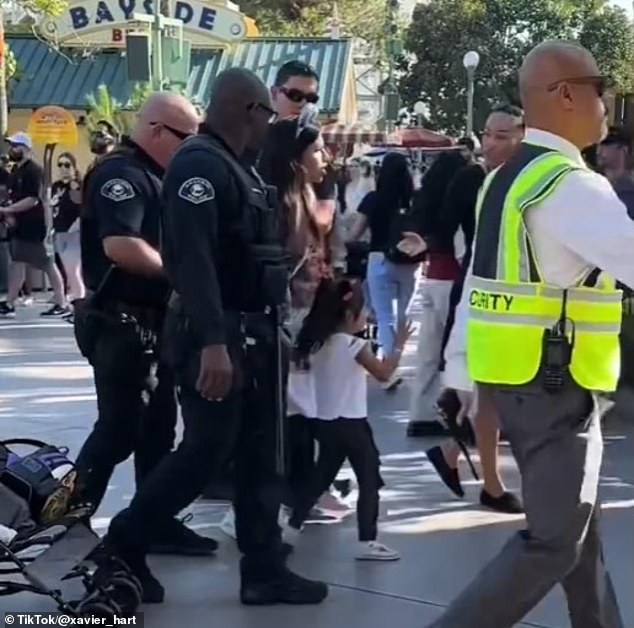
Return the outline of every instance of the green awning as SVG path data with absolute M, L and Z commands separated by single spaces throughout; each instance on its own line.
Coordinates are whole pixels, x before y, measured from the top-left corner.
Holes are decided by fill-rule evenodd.
M 18 66 L 18 79 L 11 82 L 9 94 L 9 107 L 19 109 L 31 109 L 46 105 L 57 105 L 68 109 L 85 110 L 87 96 L 96 91 L 100 84 L 108 85 L 112 97 L 125 104 L 131 95 L 132 86 L 127 80 L 125 58 L 120 50 L 90 53 L 74 48 L 57 51 L 38 39 L 27 37 L 8 37 L 8 42 L 16 58 Z M 206 104 L 212 81 L 219 72 L 230 67 L 244 67 L 256 73 L 267 85 L 271 85 L 278 68 L 288 60 L 299 59 L 312 65 L 320 76 L 320 109 L 327 114 L 335 114 L 340 110 L 346 78 L 346 71 L 352 61 L 351 41 L 347 39 L 281 39 L 255 38 L 246 40 L 226 50 L 195 50 L 192 54 L 191 71 L 187 87 L 187 95 L 197 103 Z

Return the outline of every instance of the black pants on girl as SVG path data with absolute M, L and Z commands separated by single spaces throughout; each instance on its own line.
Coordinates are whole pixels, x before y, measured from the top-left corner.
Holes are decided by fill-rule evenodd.
M 379 471 L 380 459 L 371 428 L 367 419 L 352 419 L 340 418 L 332 421 L 314 420 L 314 432 L 319 444 L 319 455 L 314 473 L 303 494 L 298 496 L 295 508 L 289 522 L 291 526 L 298 529 L 304 523 L 311 509 L 325 490 L 331 485 L 346 458 L 349 460 L 357 480 L 359 491 L 357 506 L 357 515 L 359 540 L 363 542 L 376 540 L 377 534 L 377 524 L 379 505 L 379 490 L 384 485 Z

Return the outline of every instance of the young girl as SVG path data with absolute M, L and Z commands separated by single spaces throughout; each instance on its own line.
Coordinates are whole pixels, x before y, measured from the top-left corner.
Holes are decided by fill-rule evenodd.
M 367 341 L 356 336 L 364 329 L 366 322 L 363 294 L 360 284 L 346 279 L 325 279 L 319 285 L 312 308 L 305 319 L 297 339 L 294 360 L 297 367 L 309 370 L 313 379 L 315 416 L 314 431 L 319 444 L 319 456 L 314 473 L 302 494 L 296 497 L 295 506 L 284 533 L 284 540 L 291 546 L 296 544 L 302 526 L 310 510 L 324 490 L 331 484 L 345 459 L 349 460 L 357 479 L 359 490 L 357 509 L 359 540 L 356 556 L 358 560 L 398 560 L 400 554 L 377 541 L 377 521 L 379 509 L 379 489 L 384 485 L 379 470 L 379 454 L 367 416 L 367 372 L 382 382 L 388 381 L 398 366 L 404 345 L 412 330 L 407 322 L 398 329 L 392 353 L 380 360 L 375 357 Z

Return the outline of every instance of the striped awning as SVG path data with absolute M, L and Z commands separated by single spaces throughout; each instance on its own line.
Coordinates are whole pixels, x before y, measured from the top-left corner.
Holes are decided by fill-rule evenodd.
M 352 146 L 356 144 L 364 144 L 377 145 L 384 144 L 386 140 L 386 135 L 371 125 L 360 123 L 349 125 L 333 123 L 322 126 L 321 130 L 325 144 L 333 146 Z
M 451 147 L 453 143 L 451 139 L 443 134 L 419 127 L 410 127 L 396 130 L 388 139 L 390 144 L 394 144 L 406 148 L 442 148 Z

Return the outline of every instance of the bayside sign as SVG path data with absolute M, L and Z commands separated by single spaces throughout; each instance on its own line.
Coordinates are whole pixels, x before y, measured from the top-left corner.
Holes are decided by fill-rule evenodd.
M 62 16 L 52 19 L 45 19 L 40 26 L 45 36 L 60 44 L 80 46 L 91 45 L 116 47 L 125 45 L 125 32 L 134 26 L 131 22 L 134 13 L 154 14 L 156 3 L 152 0 L 76 0 L 71 2 Z M 241 40 L 246 36 L 247 28 L 245 17 L 238 11 L 218 2 L 199 0 L 178 0 L 170 5 L 170 15 L 163 9 L 165 16 L 183 20 L 183 31 L 196 47 L 212 47 Z

